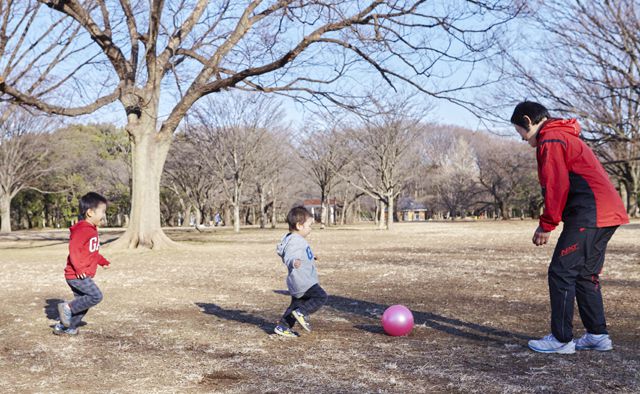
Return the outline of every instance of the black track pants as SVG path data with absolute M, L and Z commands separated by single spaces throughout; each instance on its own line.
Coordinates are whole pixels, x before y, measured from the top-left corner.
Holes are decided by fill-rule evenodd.
M 573 328 L 572 324 L 574 307 L 574 300 L 576 298 L 581 319 L 587 331 L 592 334 L 607 334 L 599 276 L 603 266 L 607 244 L 616 230 L 618 226 L 602 228 L 565 228 L 559 237 L 548 272 L 548 277 L 551 307 L 551 331 L 557 340 L 561 342 L 569 342 L 573 337 Z

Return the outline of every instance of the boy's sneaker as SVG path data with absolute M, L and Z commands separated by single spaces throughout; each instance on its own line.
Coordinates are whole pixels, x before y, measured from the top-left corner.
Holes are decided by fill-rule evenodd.
M 608 334 L 600 334 L 598 335 L 587 333 L 577 340 L 575 346 L 577 350 L 588 350 L 605 351 L 609 351 L 613 349 L 612 342 Z
M 76 328 L 69 328 L 63 327 L 65 326 L 60 323 L 58 323 L 54 326 L 53 330 L 53 334 L 58 335 L 69 335 L 73 336 L 78 334 L 78 329 Z
M 566 343 L 561 342 L 556 339 L 553 335 L 554 334 L 550 334 L 539 340 L 530 340 L 528 343 L 529 348 L 534 351 L 542 353 L 574 354 L 576 346 L 574 341 L 572 340 Z
M 297 321 L 305 330 L 310 332 L 311 330 L 311 325 L 309 322 L 307 317 L 298 309 L 297 309 L 292 312 L 293 317 L 297 320 Z
M 64 302 L 57 305 L 58 309 L 60 321 L 65 327 L 69 327 L 72 316 L 72 312 L 68 304 L 69 303 Z
M 65 329 L 65 334 L 67 335 L 74 336 L 78 334 L 79 330 L 76 328 L 69 328 Z
M 299 334 L 287 327 L 281 325 L 277 325 L 274 330 L 275 333 L 282 336 L 287 337 L 295 337 L 293 338 L 299 337 Z
M 67 329 L 60 323 L 56 323 L 54 327 L 53 328 L 53 334 L 57 335 L 61 335 L 64 334 L 64 330 Z

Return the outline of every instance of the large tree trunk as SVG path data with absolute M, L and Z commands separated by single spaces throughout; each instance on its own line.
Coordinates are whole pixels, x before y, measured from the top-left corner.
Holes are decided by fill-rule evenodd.
M 385 229 L 387 224 L 386 225 L 385 212 L 385 204 L 383 200 L 379 200 L 378 202 L 379 208 L 378 213 L 379 211 L 378 228 L 381 229 Z
M 132 248 L 143 247 L 157 249 L 177 246 L 177 244 L 168 238 L 164 233 L 161 227 L 160 216 L 160 179 L 171 141 L 170 137 L 159 137 L 155 130 L 155 118 L 152 122 L 142 123 L 142 125 L 128 126 L 131 137 L 132 151 L 132 201 L 130 222 L 124 234 L 112 244 L 116 248 Z M 147 129 L 142 131 L 141 128 L 146 125 Z
M 321 188 L 320 210 L 320 224 L 321 224 L 320 228 L 324 230 L 326 223 L 326 210 L 327 212 L 326 205 L 326 190 L 323 188 Z
M 388 210 L 386 218 L 386 229 L 389 230 L 392 228 L 394 219 L 394 197 L 395 196 L 392 195 L 388 196 Z
M 274 229 L 276 228 L 277 222 L 276 203 L 275 186 L 272 186 L 272 192 L 273 198 L 272 203 L 271 222 L 271 228 Z
M 499 200 L 501 201 L 498 201 L 500 211 L 501 211 L 503 220 L 510 220 L 511 218 L 511 209 L 507 202 L 503 200 Z
M 239 233 L 240 231 L 240 207 L 237 203 L 233 205 L 233 220 L 234 232 Z
M 234 187 L 233 196 L 233 201 L 231 201 L 233 210 L 233 220 L 234 232 L 239 233 L 241 224 L 240 219 L 240 212 L 241 190 L 241 186 L 237 182 Z
M 231 211 L 229 207 L 229 203 L 227 202 L 225 202 L 223 206 L 223 220 L 224 226 L 228 226 L 232 221 L 232 216 Z
M 181 227 L 186 227 L 190 225 L 191 207 L 191 205 L 186 205 L 184 210 L 183 213 L 183 220 L 181 224 Z
M 267 216 L 265 211 L 266 199 L 263 191 L 261 187 L 259 190 L 259 200 L 260 218 L 259 223 L 260 221 L 260 228 L 263 229 L 266 227 Z
M 625 183 L 625 187 L 627 190 L 627 213 L 632 217 L 638 217 L 639 212 L 638 199 L 639 194 L 640 190 L 640 184 L 639 180 L 632 176 L 631 176 L 628 182 Z
M 9 194 L 2 194 L 0 197 L 0 210 L 1 214 L 0 218 L 1 222 L 0 227 L 0 233 L 9 233 L 12 231 L 11 226 L 11 214 L 10 210 L 11 198 Z

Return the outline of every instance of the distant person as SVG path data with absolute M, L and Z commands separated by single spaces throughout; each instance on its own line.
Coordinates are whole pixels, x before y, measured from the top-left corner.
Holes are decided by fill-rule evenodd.
M 93 280 L 98 264 L 106 269 L 111 264 L 98 252 L 100 247 L 97 228 L 105 216 L 107 204 L 106 198 L 94 192 L 89 192 L 80 199 L 80 221 L 70 228 L 69 254 L 65 270 L 65 278 L 75 297 L 72 301 L 58 304 L 60 322 L 54 326 L 53 333 L 57 335 L 78 335 L 78 326 L 89 309 L 101 302 L 104 296 Z
M 215 216 L 214 217 L 215 227 L 219 226 L 222 220 L 219 212 L 216 212 Z
M 295 207 L 287 214 L 287 222 L 289 226 L 289 232 L 282 239 L 277 248 L 277 253 L 281 258 L 288 271 L 286 283 L 291 297 L 291 302 L 274 331 L 277 334 L 287 337 L 298 337 L 298 333 L 292 330 L 297 321 L 306 331 L 311 331 L 309 316 L 319 310 L 326 302 L 328 297 L 326 292 L 320 287 L 315 263 L 316 259 L 306 239 L 311 232 L 311 226 L 314 222 L 314 218 L 305 207 Z
M 548 279 L 551 307 L 551 333 L 540 340 L 529 341 L 529 347 L 534 351 L 546 353 L 574 353 L 576 349 L 606 351 L 614 347 L 607 331 L 599 276 L 603 267 L 607 244 L 618 227 L 629 222 L 623 203 L 605 170 L 592 151 L 580 138 L 580 126 L 576 119 L 561 119 L 551 118 L 546 108 L 536 102 L 522 102 L 515 107 L 511 120 L 521 137 L 536 149 L 539 179 L 544 199 L 544 211 L 531 241 L 538 246 L 547 244 L 551 233 L 562 220 L 564 224 L 555 248 L 548 272 Z M 576 341 L 573 340 L 573 325 L 574 300 L 576 298 L 581 319 L 587 333 Z

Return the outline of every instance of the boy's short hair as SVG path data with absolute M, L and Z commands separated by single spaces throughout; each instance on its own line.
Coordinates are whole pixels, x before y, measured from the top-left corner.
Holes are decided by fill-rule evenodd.
M 512 124 L 520 126 L 527 129 L 529 125 L 524 121 L 524 116 L 528 116 L 531 120 L 531 124 L 536 124 L 546 117 L 546 118 L 550 118 L 547 108 L 537 102 L 525 101 L 518 104 L 515 108 L 510 120 Z
M 81 219 L 84 219 L 88 210 L 91 209 L 95 209 L 102 203 L 107 204 L 107 199 L 103 196 L 94 192 L 90 192 L 81 197 L 79 204 L 80 213 L 79 215 Z
M 293 231 L 297 230 L 296 224 L 303 225 L 307 219 L 312 217 L 312 215 L 305 207 L 301 206 L 297 206 L 292 208 L 287 215 L 287 222 L 289 226 L 289 231 Z

